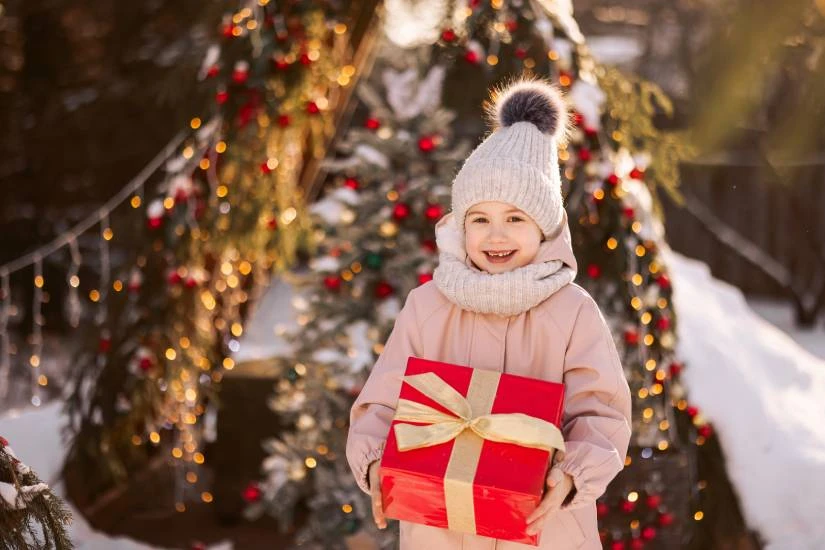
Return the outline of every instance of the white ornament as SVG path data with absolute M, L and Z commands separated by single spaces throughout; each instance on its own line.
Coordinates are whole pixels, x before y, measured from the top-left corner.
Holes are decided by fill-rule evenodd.
M 414 67 L 401 72 L 388 69 L 381 75 L 386 91 L 387 101 L 398 119 L 403 122 L 425 113 L 433 113 L 441 103 L 441 94 L 446 71 L 444 67 L 437 65 L 432 67 L 423 79 L 419 78 L 419 71 Z M 480 48 L 480 44 L 476 47 Z
M 155 199 L 147 206 L 146 213 L 148 218 L 153 219 L 159 219 L 163 217 L 165 210 L 163 203 L 160 199 Z
M 373 147 L 365 144 L 360 144 L 355 146 L 354 150 L 355 156 L 359 157 L 366 163 L 375 165 L 383 169 L 389 169 L 390 165 L 389 159 L 384 153 Z
M 577 80 L 573 85 L 568 95 L 576 110 L 583 115 L 586 126 L 596 129 L 601 128 L 601 123 L 600 116 L 603 110 L 602 107 L 606 100 L 606 95 L 598 86 L 582 80 Z
M 201 65 L 198 75 L 199 80 L 203 80 L 206 76 L 211 67 L 217 63 L 220 57 L 220 47 L 217 45 L 211 45 L 208 49 Z

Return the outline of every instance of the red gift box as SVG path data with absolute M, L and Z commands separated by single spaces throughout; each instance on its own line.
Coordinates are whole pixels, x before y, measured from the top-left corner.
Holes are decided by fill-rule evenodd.
M 558 383 L 410 357 L 380 466 L 380 475 L 384 510 L 386 517 L 499 539 L 538 545 L 539 535 L 526 535 L 526 519 L 541 501 L 553 449 L 564 447 L 559 428 L 563 409 L 564 385 Z

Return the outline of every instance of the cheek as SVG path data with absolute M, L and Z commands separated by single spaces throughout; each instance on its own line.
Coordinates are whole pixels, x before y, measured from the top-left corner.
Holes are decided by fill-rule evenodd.
M 468 253 L 474 252 L 479 249 L 482 238 L 481 232 L 476 228 L 468 226 L 465 232 L 465 247 Z

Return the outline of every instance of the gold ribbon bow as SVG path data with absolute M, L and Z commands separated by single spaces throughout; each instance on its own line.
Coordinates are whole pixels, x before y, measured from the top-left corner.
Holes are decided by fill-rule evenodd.
M 445 496 L 449 529 L 472 533 L 476 533 L 472 487 L 484 439 L 551 451 L 555 449 L 564 450 L 565 446 L 562 434 L 558 427 L 545 420 L 520 413 L 490 414 L 501 374 L 497 372 L 474 369 L 466 398 L 433 372 L 406 376 L 404 381 L 452 413 L 448 414 L 429 406 L 406 399 L 399 400 L 394 419 L 399 421 L 420 423 L 424 425 L 396 423 L 394 429 L 399 452 L 440 444 L 456 439 L 444 479 Z

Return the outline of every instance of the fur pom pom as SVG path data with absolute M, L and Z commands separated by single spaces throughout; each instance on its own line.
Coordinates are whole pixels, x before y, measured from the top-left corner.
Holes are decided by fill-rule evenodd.
M 491 92 L 491 102 L 487 106 L 488 115 L 496 127 L 506 127 L 523 121 L 532 123 L 542 132 L 560 141 L 564 139 L 567 131 L 568 121 L 568 114 L 566 104 L 559 90 L 551 84 L 543 80 L 537 79 L 522 79 Z

